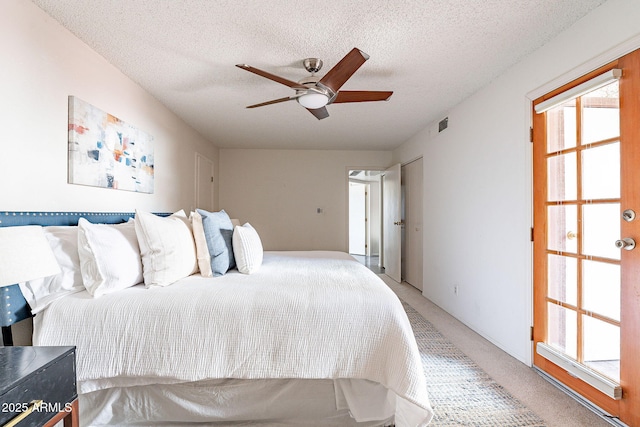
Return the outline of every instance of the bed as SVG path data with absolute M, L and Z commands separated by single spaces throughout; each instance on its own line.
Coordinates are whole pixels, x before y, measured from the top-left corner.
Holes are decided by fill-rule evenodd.
M 328 251 L 263 252 L 260 268 L 248 275 L 233 269 L 216 278 L 193 273 L 166 286 L 146 287 L 143 283 L 95 297 L 87 290 L 75 290 L 51 302 L 34 316 L 33 345 L 76 345 L 81 425 L 183 425 L 189 423 L 211 425 L 373 425 L 426 426 L 432 417 L 422 365 L 411 327 L 399 299 L 378 277 L 345 253 Z M 33 224 L 73 226 L 82 217 L 96 223 L 114 223 L 127 220 L 132 214 L 106 214 L 4 213 L 1 226 Z

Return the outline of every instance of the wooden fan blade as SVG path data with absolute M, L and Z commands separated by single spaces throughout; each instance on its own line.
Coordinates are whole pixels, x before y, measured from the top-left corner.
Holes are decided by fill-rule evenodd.
M 373 101 L 385 101 L 389 99 L 393 93 L 392 91 L 339 91 L 336 98 L 332 103 L 366 102 Z
M 287 97 L 268 101 L 261 103 L 248 106 L 245 108 L 253 108 L 274 104 L 284 102 L 298 98 L 296 97 L 298 96 L 294 96 L 290 97 Z
M 295 89 L 308 89 L 299 83 L 295 82 L 289 80 L 275 75 L 267 72 L 245 64 L 237 64 L 236 66 L 240 68 L 248 71 L 271 80 Z
M 342 86 L 355 72 L 369 57 L 368 55 L 356 48 L 354 48 L 319 81 L 318 83 L 323 85 L 330 89 L 335 93 L 339 90 Z
M 317 109 L 306 109 L 312 114 L 319 120 L 329 117 L 329 115 L 328 111 L 325 106 Z

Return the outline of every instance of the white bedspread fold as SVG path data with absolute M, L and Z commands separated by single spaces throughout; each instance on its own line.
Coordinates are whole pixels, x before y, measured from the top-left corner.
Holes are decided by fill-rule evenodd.
M 262 267 L 251 276 L 232 271 L 221 277 L 207 279 L 196 274 L 167 287 L 147 289 L 138 286 L 94 299 L 86 292 L 75 293 L 57 301 L 34 318 L 34 345 L 77 345 L 77 373 L 80 393 L 109 388 L 134 385 L 165 384 L 225 378 L 248 379 L 278 378 L 337 379 L 365 379 L 379 383 L 395 394 L 396 425 L 425 426 L 432 417 L 421 360 L 410 324 L 398 298 L 377 276 L 346 254 L 338 252 L 311 251 L 307 252 L 266 252 Z

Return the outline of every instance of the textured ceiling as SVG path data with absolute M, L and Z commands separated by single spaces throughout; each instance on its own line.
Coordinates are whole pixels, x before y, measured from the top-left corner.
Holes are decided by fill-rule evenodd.
M 32 0 L 39 6 L 124 73 L 144 88 L 218 147 L 387 150 L 395 148 L 433 121 L 443 118 L 452 107 L 487 84 L 512 65 L 547 42 L 605 0 L 326 0 L 319 2 L 284 0 L 254 1 L 246 0 Z M 305 57 L 319 57 L 325 65 L 318 75 L 323 75 L 354 46 L 369 54 L 371 58 L 343 85 L 342 90 L 393 90 L 394 94 L 388 102 L 377 102 L 328 105 L 329 118 L 318 120 L 294 101 L 252 109 L 245 106 L 294 94 L 292 89 L 235 67 L 242 62 L 296 82 L 308 74 L 301 64 Z

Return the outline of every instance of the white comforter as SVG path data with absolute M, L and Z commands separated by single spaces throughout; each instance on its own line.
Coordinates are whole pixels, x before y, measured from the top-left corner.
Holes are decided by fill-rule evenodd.
M 120 386 L 176 383 L 222 378 L 250 379 L 279 378 L 342 379 L 347 378 L 366 379 L 385 385 L 395 396 L 396 425 L 422 426 L 427 424 L 432 416 L 419 354 L 410 324 L 398 298 L 377 276 L 346 254 L 335 252 L 266 252 L 262 267 L 251 276 L 232 271 L 219 278 L 204 278 L 196 274 L 167 287 L 148 289 L 138 286 L 94 299 L 86 292 L 76 293 L 55 302 L 34 319 L 34 345 L 77 345 L 77 373 L 80 393 Z

